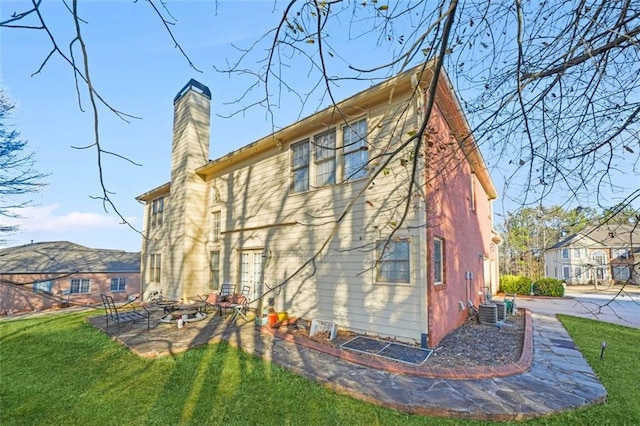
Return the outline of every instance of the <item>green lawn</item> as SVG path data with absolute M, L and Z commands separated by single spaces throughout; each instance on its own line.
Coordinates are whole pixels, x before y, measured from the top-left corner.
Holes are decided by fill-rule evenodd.
M 107 425 L 111 424 L 162 425 L 193 424 L 244 424 L 341 425 L 484 424 L 480 422 L 424 417 L 404 414 L 358 401 L 347 396 L 339 395 L 283 369 L 223 344 L 194 349 L 176 356 L 150 360 L 135 356 L 84 321 L 85 314 L 59 314 L 42 318 L 0 322 L 0 425 Z M 526 424 L 640 424 L 640 330 L 569 317 L 561 317 L 563 322 L 608 389 L 609 399 L 606 404 L 579 411 L 531 421 Z M 599 360 L 601 339 L 609 343 L 604 360 Z

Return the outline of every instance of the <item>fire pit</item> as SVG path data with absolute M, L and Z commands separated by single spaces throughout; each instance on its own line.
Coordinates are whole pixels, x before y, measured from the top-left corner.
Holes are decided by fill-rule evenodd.
M 203 311 L 207 304 L 201 303 L 194 303 L 192 304 L 175 304 L 170 307 L 170 310 L 166 311 L 161 320 L 162 322 L 169 323 L 177 322 L 180 318 L 185 322 L 193 322 L 205 319 L 208 315 Z

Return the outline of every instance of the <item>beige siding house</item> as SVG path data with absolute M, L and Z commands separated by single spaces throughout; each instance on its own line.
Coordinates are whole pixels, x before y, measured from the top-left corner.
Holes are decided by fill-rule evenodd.
M 428 138 L 402 146 L 419 129 L 425 112 L 426 89 L 432 78 L 432 68 L 423 65 L 404 73 L 215 160 L 209 160 L 210 91 L 203 85 L 192 80 L 175 97 L 171 181 L 137 197 L 145 206 L 142 266 L 144 294 L 160 291 L 169 298 L 186 298 L 217 291 L 223 281 L 250 288 L 253 307 L 272 305 L 297 317 L 335 321 L 340 327 L 430 345 L 435 344 L 466 318 L 468 301 L 477 305 L 485 288 L 497 286 L 497 235 L 493 232 L 491 202 L 497 195 L 484 163 L 468 129 L 446 75 L 440 75 Z M 435 318 L 429 318 L 430 300 L 447 307 Z M 387 152 L 400 151 L 390 162 Z M 456 188 L 456 193 L 447 193 L 447 188 Z M 411 173 L 414 159 L 417 173 Z M 429 206 L 429 199 L 440 204 Z
M 563 280 L 569 285 L 601 284 L 606 285 L 627 282 L 634 284 L 640 283 L 640 273 L 637 260 L 640 255 L 638 244 L 640 240 L 640 229 L 631 225 L 611 224 L 592 225 L 579 232 L 568 236 L 546 250 L 544 254 L 546 276 Z

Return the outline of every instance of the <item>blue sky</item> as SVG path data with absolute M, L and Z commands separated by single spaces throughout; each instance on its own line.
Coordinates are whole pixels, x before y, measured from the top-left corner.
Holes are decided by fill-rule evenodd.
M 135 4 L 129 1 L 79 2 L 83 17 L 89 24 L 84 27 L 94 85 L 114 108 L 142 118 L 125 123 L 102 109 L 100 119 L 101 138 L 106 148 L 143 165 L 139 167 L 120 160 L 107 159 L 104 169 L 107 186 L 122 214 L 136 227 L 141 227 L 142 207 L 134 197 L 169 180 L 172 129 L 173 97 L 191 77 L 209 86 L 213 93 L 211 158 L 215 158 L 246 144 L 269 132 L 270 126 L 263 112 L 257 111 L 227 119 L 215 114 L 229 114 L 238 108 L 233 105 L 225 105 L 240 96 L 240 89 L 245 82 L 214 71 L 213 65 L 224 67 L 226 57 L 237 56 L 230 43 L 247 46 L 263 34 L 271 20 L 261 19 L 272 10 L 271 2 L 220 2 L 217 11 L 213 2 L 171 2 L 171 11 L 177 20 L 175 34 L 201 73 L 190 68 L 151 9 L 143 2 Z M 90 197 L 100 195 L 95 149 L 77 150 L 71 146 L 86 146 L 93 142 L 92 121 L 86 96 L 82 97 L 85 113 L 79 110 L 72 73 L 61 59 L 53 57 L 40 74 L 33 76 L 51 47 L 44 32 L 29 30 L 2 30 L 0 42 L 1 85 L 17 105 L 12 123 L 35 152 L 38 171 L 50 174 L 46 179 L 47 187 L 33 198 L 34 206 L 21 210 L 23 231 L 11 237 L 11 244 L 23 244 L 31 241 L 66 240 L 93 247 L 140 250 L 142 237 L 126 226 L 120 225 L 117 216 L 104 210 L 101 202 Z M 56 34 L 66 35 L 65 28 L 69 28 L 69 16 L 59 2 L 45 2 L 45 11 Z M 25 8 L 25 2 L 1 2 L 1 18 Z M 282 120 L 296 120 L 290 114 Z M 2 223 L 14 223 L 3 217 Z
M 142 225 L 142 208 L 135 197 L 169 180 L 172 129 L 173 97 L 191 77 L 210 87 L 212 93 L 211 158 L 216 158 L 253 141 L 271 131 L 271 121 L 263 109 L 257 108 L 229 117 L 241 107 L 232 102 L 241 97 L 251 82 L 249 77 L 231 76 L 215 71 L 214 67 L 225 68 L 227 61 L 239 56 L 234 46 L 248 48 L 276 23 L 280 12 L 271 1 L 214 1 L 168 1 L 169 7 L 178 24 L 171 29 L 201 73 L 192 69 L 180 53 L 147 3 L 124 0 L 79 2 L 81 15 L 88 23 L 83 30 L 88 49 L 93 83 L 101 95 L 117 110 L 142 118 L 125 123 L 101 107 L 100 132 L 104 148 L 142 164 L 138 166 L 110 157 L 103 166 L 106 183 L 120 212 L 139 230 Z M 79 110 L 72 72 L 66 63 L 54 56 L 39 74 L 32 76 L 49 52 L 51 46 L 44 32 L 31 30 L 1 30 L 0 35 L 0 84 L 17 105 L 12 123 L 36 154 L 37 169 L 48 174 L 46 187 L 33 197 L 33 206 L 20 210 L 22 231 L 9 239 L 11 245 L 40 241 L 65 240 L 93 247 L 138 251 L 141 246 L 141 236 L 121 223 L 113 211 L 104 211 L 101 201 L 90 198 L 101 194 L 95 149 L 77 150 L 71 146 L 85 146 L 93 143 L 92 118 L 86 94 L 81 95 L 85 113 Z M 371 40 L 358 37 L 358 28 L 345 25 L 341 30 L 350 32 L 351 41 L 340 49 L 344 56 L 333 58 L 332 71 L 340 74 L 348 60 L 371 66 L 390 53 L 392 46 L 375 47 Z M 302 109 L 299 101 L 284 89 L 276 107 L 275 125 L 284 126 L 326 104 L 327 100 L 312 98 Z M 44 1 L 43 12 L 62 47 L 67 51 L 72 21 L 61 1 Z M 297 88 L 308 87 L 307 69 L 293 67 L 285 71 L 289 82 Z M 6 19 L 12 12 L 25 10 L 29 2 L 3 0 L 0 4 L 0 19 Z M 340 99 L 366 87 L 366 83 L 342 82 L 336 92 Z M 503 190 L 500 175 L 494 171 L 493 176 L 499 191 Z M 0 217 L 0 223 L 17 223 Z M 337 43 L 340 37 L 326 41 Z

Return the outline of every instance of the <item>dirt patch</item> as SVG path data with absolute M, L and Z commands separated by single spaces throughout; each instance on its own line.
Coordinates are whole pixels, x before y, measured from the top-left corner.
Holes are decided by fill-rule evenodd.
M 500 326 L 480 324 L 476 316 L 471 316 L 461 325 L 443 339 L 424 365 L 431 367 L 443 367 L 447 368 L 466 367 L 497 367 L 517 362 L 522 354 L 525 326 L 524 314 L 521 310 L 516 316 L 509 316 Z M 342 344 L 360 335 L 359 334 L 338 328 L 336 338 L 328 341 L 329 334 L 325 332 L 317 333 L 313 336 L 309 336 L 311 321 L 301 318 L 288 325 L 279 327 L 279 331 L 302 337 L 308 338 L 318 343 L 333 347 L 338 347 Z M 365 357 L 373 355 L 360 354 Z

